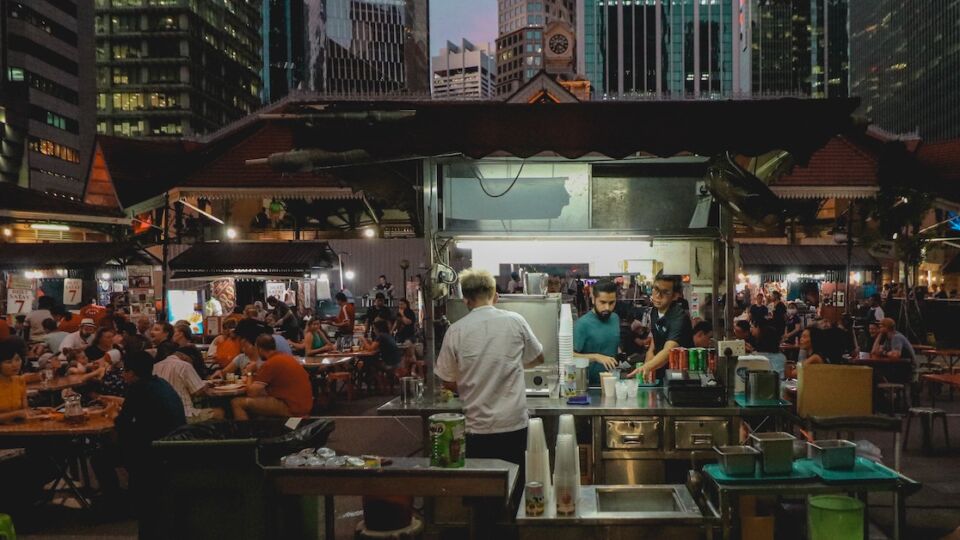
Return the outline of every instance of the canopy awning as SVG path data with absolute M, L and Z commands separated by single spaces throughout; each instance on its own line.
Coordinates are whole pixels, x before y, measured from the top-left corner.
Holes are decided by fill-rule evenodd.
M 7 182 L 0 182 L 0 218 L 8 218 L 12 220 L 37 221 L 49 221 L 65 223 L 112 225 L 130 226 L 131 220 L 118 211 L 86 204 L 76 200 L 21 187 Z
M 83 268 L 96 268 L 106 266 L 123 266 L 131 264 L 143 264 L 156 265 L 161 263 L 156 258 L 138 247 L 120 243 L 0 243 L 0 270 L 45 269 L 62 268 L 66 269 Z
M 316 158 L 327 166 L 378 160 L 461 154 L 474 158 L 506 154 L 524 158 L 550 152 L 571 159 L 597 153 L 617 159 L 646 154 L 666 157 L 684 153 L 714 156 L 726 151 L 754 156 L 777 149 L 789 152 L 802 164 L 831 137 L 854 127 L 851 115 L 859 102 L 857 98 L 829 99 L 612 101 L 534 105 L 487 101 L 473 102 L 403 102 L 399 101 L 355 102 L 292 101 L 282 112 L 262 116 L 269 121 L 294 123 L 292 149 L 317 149 L 324 152 Z M 276 170 L 309 170 L 294 163 L 282 163 L 276 159 L 270 161 Z
M 845 268 L 847 263 L 847 247 L 843 245 L 780 245 L 758 244 L 740 244 L 741 267 L 746 271 L 767 272 L 782 272 L 820 270 L 835 270 Z M 864 247 L 853 247 L 851 257 L 851 267 L 859 269 L 880 269 L 880 264 Z
M 332 268 L 337 260 L 336 254 L 327 242 L 295 241 L 297 242 L 224 242 L 195 244 L 170 261 L 170 267 L 174 272 L 173 278 L 193 278 L 232 275 L 300 277 L 315 270 Z

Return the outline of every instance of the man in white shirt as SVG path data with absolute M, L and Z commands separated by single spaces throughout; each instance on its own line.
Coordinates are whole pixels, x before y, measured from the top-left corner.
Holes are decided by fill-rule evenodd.
M 188 423 L 197 423 L 209 420 L 224 418 L 224 410 L 217 408 L 203 409 L 194 407 L 193 398 L 207 395 L 207 384 L 201 379 L 192 365 L 192 359 L 184 352 L 177 351 L 156 363 L 153 368 L 153 374 L 168 382 L 177 393 L 183 402 L 184 410 Z
M 444 382 L 445 387 L 459 392 L 466 418 L 467 458 L 498 458 L 518 464 L 523 470 L 528 420 L 524 375 L 524 369 L 543 363 L 543 347 L 534 335 L 528 323 L 519 314 L 495 308 L 497 297 L 495 280 L 488 271 L 470 269 L 459 273 L 464 302 L 471 312 L 448 329 L 437 358 L 436 373 Z
M 85 318 L 81 320 L 79 331 L 67 335 L 60 343 L 61 359 L 65 359 L 63 352 L 68 349 L 86 349 L 92 342 L 96 330 L 96 326 L 92 318 Z

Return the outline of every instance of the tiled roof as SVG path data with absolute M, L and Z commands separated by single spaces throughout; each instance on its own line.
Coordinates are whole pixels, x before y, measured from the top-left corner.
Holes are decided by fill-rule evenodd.
M 65 215 L 78 215 L 100 217 L 121 217 L 120 212 L 86 204 L 66 198 L 52 195 L 31 189 L 23 188 L 8 182 L 0 182 L 0 210 L 8 210 L 26 212 L 38 212 Z
M 153 264 L 159 264 L 154 257 L 139 249 L 125 244 L 115 243 L 65 243 L 0 243 L 0 269 L 18 269 L 31 268 L 38 269 L 61 268 L 95 268 L 114 260 L 128 264 L 134 262 Z
M 175 140 L 148 140 L 109 136 L 98 136 L 97 141 L 103 153 L 111 179 L 121 205 L 126 208 L 161 194 L 181 182 L 194 162 L 194 155 L 200 147 L 197 143 Z
M 226 274 L 302 274 L 316 268 L 331 268 L 336 260 L 336 256 L 327 242 L 298 242 L 223 242 L 195 244 L 170 261 L 170 268 L 176 271 L 175 277 Z
M 209 160 L 177 187 L 192 188 L 200 187 L 239 188 L 257 187 L 267 190 L 272 187 L 340 187 L 341 183 L 334 176 L 317 173 L 284 173 L 276 171 L 266 164 L 247 165 L 246 161 L 250 159 L 265 158 L 274 153 L 291 151 L 294 147 L 292 132 L 287 125 L 265 122 L 242 127 L 233 137 L 229 135 L 210 144 L 204 155 Z
M 743 268 L 753 270 L 821 270 L 842 268 L 846 266 L 847 258 L 847 247 L 842 245 L 779 245 L 757 244 L 740 244 L 740 257 Z M 879 268 L 878 261 L 864 248 L 855 246 L 852 250 L 851 266 L 857 268 Z
M 806 166 L 795 165 L 792 170 L 775 181 L 771 187 L 802 186 L 878 186 L 878 156 L 863 144 L 856 143 L 847 136 L 835 136 L 829 140 L 825 146 L 814 152 Z
M 917 159 L 921 166 L 936 176 L 938 180 L 945 182 L 960 182 L 960 139 L 953 139 L 944 141 L 921 144 L 916 153 Z M 952 191 L 959 191 L 959 187 L 954 187 Z

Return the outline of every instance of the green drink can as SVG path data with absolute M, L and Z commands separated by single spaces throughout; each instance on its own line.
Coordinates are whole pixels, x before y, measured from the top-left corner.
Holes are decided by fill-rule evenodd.
M 696 348 L 688 348 L 688 372 L 695 372 L 699 371 L 697 366 L 698 362 L 698 354 Z
M 428 417 L 431 451 L 431 457 L 430 462 L 431 466 L 446 468 L 462 468 L 465 464 L 466 443 L 465 436 L 465 416 L 457 413 L 440 413 Z

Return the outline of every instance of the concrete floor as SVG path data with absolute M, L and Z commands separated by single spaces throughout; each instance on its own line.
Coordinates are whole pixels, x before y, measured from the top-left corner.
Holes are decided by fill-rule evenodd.
M 908 447 L 903 456 L 903 473 L 924 485 L 922 490 L 908 500 L 908 527 L 904 538 L 912 540 L 936 540 L 960 526 L 960 419 L 960 393 L 953 401 L 938 401 L 937 405 L 953 416 L 948 419 L 954 446 L 951 450 L 945 450 L 941 432 L 937 430 L 934 437 L 936 452 L 929 457 L 920 453 L 920 432 L 917 421 L 914 423 Z M 20 537 L 27 540 L 108 539 L 136 539 L 136 523 L 128 518 L 99 519 L 87 513 L 67 508 L 49 506 L 39 512 L 34 522 L 16 523 Z M 353 528 L 360 517 L 359 498 L 337 499 L 337 538 L 353 538 Z M 889 534 L 892 526 L 892 509 L 889 495 L 876 495 L 871 497 L 871 518 L 876 530 Z M 380 396 L 360 398 L 352 402 L 338 402 L 333 415 L 374 415 L 377 407 L 389 398 Z M 870 440 L 882 449 L 885 462 L 893 465 L 893 438 L 889 434 L 857 433 L 857 438 Z M 923 405 L 930 403 L 924 395 Z M 883 537 L 871 533 L 872 538 Z

